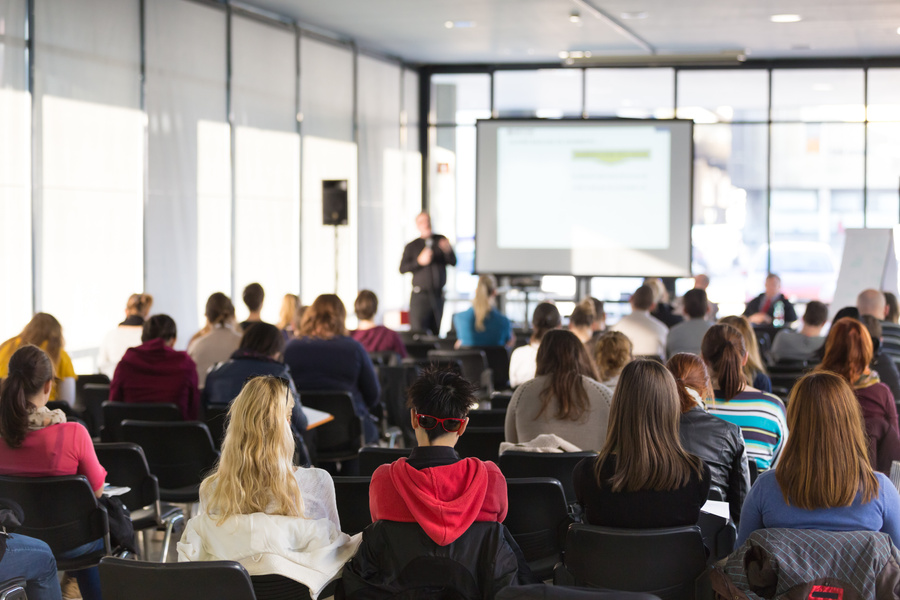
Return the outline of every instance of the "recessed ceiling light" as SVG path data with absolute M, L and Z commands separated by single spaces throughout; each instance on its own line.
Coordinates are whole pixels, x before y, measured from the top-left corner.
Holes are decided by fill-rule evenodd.
M 473 21 L 445 21 L 444 26 L 448 29 L 458 28 L 457 29 L 471 28 L 476 26 L 476 23 Z
M 770 21 L 774 23 L 791 23 L 798 22 L 802 20 L 801 16 L 797 14 L 775 14 L 770 17 Z
M 620 18 L 624 20 L 646 19 L 649 15 L 649 13 L 645 11 L 632 11 L 630 12 L 624 12 L 620 14 Z
M 574 10 L 570 13 L 569 20 L 570 22 L 575 23 L 580 23 L 581 19 L 580 13 L 576 10 Z
M 558 57 L 563 60 L 567 59 L 569 57 L 569 53 L 566 51 L 561 51 L 558 53 Z
M 451 29 L 455 26 L 454 25 L 453 21 L 445 21 L 444 25 L 446 29 Z

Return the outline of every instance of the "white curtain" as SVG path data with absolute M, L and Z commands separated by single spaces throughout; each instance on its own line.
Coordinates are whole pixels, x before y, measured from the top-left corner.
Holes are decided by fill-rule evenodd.
M 231 233 L 230 134 L 226 111 L 226 15 L 224 11 L 181 0 L 155 0 L 146 4 L 147 113 L 149 121 L 149 192 L 146 211 L 147 291 L 155 296 L 154 312 L 170 314 L 179 328 L 179 346 L 183 347 L 201 323 L 202 308 L 209 294 L 216 291 L 231 292 Z

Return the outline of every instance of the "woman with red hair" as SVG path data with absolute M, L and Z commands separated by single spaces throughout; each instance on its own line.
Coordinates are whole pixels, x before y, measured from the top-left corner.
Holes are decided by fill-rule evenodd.
M 873 344 L 869 332 L 859 320 L 849 317 L 844 317 L 835 322 L 830 331 L 825 344 L 825 355 L 817 370 L 837 373 L 851 385 L 861 406 L 869 443 L 869 457 L 872 468 L 889 476 L 892 460 L 900 460 L 900 429 L 895 401 L 890 390 L 869 367 L 873 356 Z

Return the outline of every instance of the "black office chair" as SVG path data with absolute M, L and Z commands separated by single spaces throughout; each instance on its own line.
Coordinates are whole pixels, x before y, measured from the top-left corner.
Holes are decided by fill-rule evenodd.
M 502 427 L 505 425 L 506 409 L 479 409 L 469 411 L 468 416 L 469 421 L 468 426 L 481 428 L 488 427 Z
M 488 367 L 492 373 L 492 385 L 494 390 L 506 390 L 510 388 L 509 375 L 510 351 L 504 346 L 467 346 L 462 349 L 469 349 L 480 350 L 485 352 Z
M 700 529 L 696 526 L 641 530 L 617 529 L 573 523 L 569 528 L 566 540 L 564 562 L 557 565 L 554 576 L 555 585 L 591 587 L 615 590 L 652 593 L 664 600 L 694 600 L 699 581 L 706 571 L 706 554 Z
M 209 598 L 217 600 L 256 600 L 251 578 L 243 566 L 233 561 L 216 561 L 169 563 L 158 563 L 109 558 L 105 558 L 100 563 L 99 570 L 103 600 L 156 600 L 163 598 L 170 600 L 195 600 L 199 598 Z
M 505 432 L 503 427 L 467 427 L 465 432 L 459 437 L 455 447 L 460 456 L 464 458 L 471 457 L 487 461 L 497 462 L 499 453 L 499 446 L 505 439 Z
M 499 457 L 498 465 L 506 478 L 539 477 L 548 477 L 556 479 L 560 482 L 564 490 L 567 503 L 572 504 L 576 502 L 572 474 L 576 465 L 585 458 L 592 458 L 596 456 L 596 452 L 544 453 L 517 451 L 506 451 Z
M 408 346 L 410 343 L 414 343 L 418 341 L 423 337 L 433 337 L 433 332 L 427 328 L 423 330 L 413 330 L 399 331 L 397 332 L 404 344 Z
M 88 385 L 102 385 L 109 386 L 111 382 L 108 376 L 104 374 L 80 374 L 82 375 L 77 375 L 75 383 L 75 406 L 80 408 L 84 407 L 84 398 L 83 394 L 85 389 Z
M 781 398 L 786 401 L 794 384 L 805 374 L 816 365 L 811 365 L 806 361 L 782 360 L 768 366 L 768 372 L 772 385 L 772 392 Z
M 307 586 L 287 577 L 275 574 L 268 575 L 256 575 L 250 577 L 254 592 L 256 596 L 256 600 L 310 600 L 311 597 Z M 320 595 L 321 599 L 333 594 L 327 594 L 328 586 Z
M 135 403 L 113 402 L 102 402 L 103 422 L 103 427 L 101 431 L 101 442 L 117 442 L 126 441 L 122 436 L 121 423 L 128 419 L 134 420 L 162 422 L 183 421 L 183 417 L 179 408 L 174 403 Z
M 456 360 L 460 361 L 462 368 L 462 376 L 471 383 L 479 387 L 478 395 L 483 399 L 488 399 L 493 391 L 492 379 L 493 375 L 489 368 L 486 355 L 483 350 L 469 349 L 452 349 L 448 350 L 430 350 L 427 355 L 431 361 Z
M 400 357 L 396 352 L 389 350 L 384 351 L 368 352 L 374 366 L 395 366 L 400 364 Z
M 644 593 L 612 591 L 599 591 L 594 589 L 565 587 L 541 584 L 533 584 L 524 586 L 509 586 L 499 591 L 495 596 L 495 600 L 660 600 L 658 596 Z
M 104 419 L 102 406 L 104 402 L 108 401 L 110 390 L 110 384 L 92 383 L 84 385 L 80 393 L 81 400 L 79 405 L 83 406 L 83 417 L 90 433 L 93 438 L 99 438 L 103 429 Z
M 221 450 L 221 445 L 224 440 L 227 424 L 227 418 L 229 409 L 229 405 L 208 405 L 204 411 L 204 421 L 208 428 L 212 437 L 215 446 L 217 450 Z
M 158 480 L 150 471 L 145 455 L 140 446 L 132 443 L 119 442 L 95 444 L 95 450 L 99 461 L 107 471 L 107 482 L 112 485 L 131 488 L 129 492 L 122 494 L 120 498 L 131 513 L 131 518 L 135 532 L 149 529 L 166 531 L 159 561 L 166 561 L 174 527 L 179 523 L 184 524 L 184 515 L 181 508 L 161 501 Z M 149 544 L 145 542 L 145 555 L 149 548 Z
M 384 464 L 389 464 L 402 457 L 409 457 L 412 448 L 394 448 L 372 447 L 364 447 L 359 450 L 359 475 L 368 477 L 371 476 L 378 467 Z
M 387 419 L 389 424 L 400 428 L 406 446 L 410 447 L 415 445 L 415 436 L 410 419 L 410 410 L 406 407 L 407 391 L 420 374 L 420 368 L 414 364 L 402 364 L 397 366 L 377 366 L 376 370 L 381 388 L 381 401 L 385 408 Z
M 326 412 L 334 416 L 333 420 L 314 429 L 316 436 L 316 459 L 317 463 L 328 462 L 340 462 L 356 459 L 359 451 L 365 444 L 362 418 L 356 414 L 351 393 L 342 391 L 305 391 L 300 393 L 302 405 Z
M 436 342 L 430 342 L 412 341 L 410 342 L 404 342 L 409 357 L 416 359 L 426 359 L 429 351 L 435 350 L 439 347 Z
M 24 578 L 18 577 L 0 583 L 0 600 L 27 600 L 25 587 L 27 583 Z
M 199 501 L 199 486 L 205 476 L 211 471 L 219 457 L 219 452 L 215 449 L 211 435 L 205 424 L 198 422 L 162 422 L 127 420 L 120 424 L 124 441 L 135 443 L 143 449 L 151 473 L 158 478 L 160 489 L 160 499 L 166 502 L 179 503 L 191 503 Z
M 490 398 L 490 405 L 491 409 L 499 410 L 500 409 L 506 410 L 513 396 L 513 392 L 509 391 L 505 392 L 499 392 L 495 391 Z
M 709 551 L 708 564 L 712 564 L 728 556 L 733 552 L 737 534 L 735 526 L 731 521 L 721 517 L 701 511 L 698 523 L 703 539 L 704 544 Z
M 372 477 L 352 476 L 333 476 L 338 514 L 341 524 L 341 530 L 349 535 L 354 535 L 362 531 L 372 522 L 369 504 L 369 487 Z
M 551 478 L 535 478 L 507 479 L 508 511 L 504 524 L 513 536 L 521 549 L 532 572 L 542 581 L 552 577 L 554 567 L 562 558 L 568 525 L 573 522 L 568 513 L 568 508 L 564 492 L 559 481 Z
M 88 481 L 83 475 L 36 478 L 0 476 L 0 497 L 14 501 L 23 508 L 25 515 L 24 524 L 16 529 L 16 533 L 40 539 L 46 543 L 57 558 L 57 568 L 62 571 L 79 570 L 95 566 L 102 557 L 111 554 L 108 518 L 106 509 L 99 505 Z M 69 559 L 60 559 L 59 554 L 99 539 L 104 539 L 104 549 Z

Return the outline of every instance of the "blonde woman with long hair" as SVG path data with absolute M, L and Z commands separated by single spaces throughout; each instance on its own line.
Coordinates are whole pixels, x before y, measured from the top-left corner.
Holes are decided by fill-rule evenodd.
M 700 458 L 684 450 L 679 438 L 680 400 L 675 379 L 667 369 L 656 361 L 638 360 L 630 363 L 624 368 L 612 398 L 606 439 L 598 457 L 585 459 L 576 465 L 573 475 L 573 482 L 577 499 L 584 508 L 585 522 L 594 525 L 638 529 L 673 527 L 696 524 L 703 504 L 707 501 L 711 478 L 709 468 Z
M 453 321 L 458 340 L 457 347 L 478 346 L 511 346 L 515 341 L 510 320 L 495 308 L 495 304 L 497 293 L 497 281 L 492 275 L 482 274 L 479 278 L 471 308 L 455 315 Z
M 862 411 L 852 388 L 843 376 L 829 371 L 819 371 L 804 376 L 793 387 L 788 404 L 787 419 L 791 433 L 778 466 L 759 476 L 744 502 L 736 547 L 740 546 L 754 530 L 767 528 L 816 529 L 830 531 L 879 531 L 889 534 L 894 545 L 900 544 L 900 496 L 888 477 L 871 469 L 868 452 L 869 443 L 863 424 Z
M 179 561 L 236 560 L 252 575 L 279 574 L 309 586 L 311 597 L 315 599 L 329 582 L 338 577 L 344 564 L 355 552 L 362 536 L 351 537 L 341 532 L 332 478 L 324 470 L 293 466 L 294 442 L 289 423 L 293 401 L 288 385 L 280 378 L 264 376 L 251 379 L 231 405 L 228 415 L 228 425 L 219 464 L 200 486 L 200 513 L 190 520 L 178 548 Z
M 294 337 L 296 333 L 293 325 L 295 316 L 300 306 L 300 300 L 297 295 L 288 293 L 284 295 L 279 314 L 279 319 L 276 325 L 283 333 L 286 342 Z

